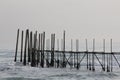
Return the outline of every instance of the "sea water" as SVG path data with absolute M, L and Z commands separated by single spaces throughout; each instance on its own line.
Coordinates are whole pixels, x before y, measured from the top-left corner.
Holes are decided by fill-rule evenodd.
M 83 69 L 78 69 L 80 70 L 75 69 L 65 68 L 41 68 L 37 67 L 23 66 L 22 63 L 14 63 L 14 50 L 1 50 L 0 53 L 0 80 L 120 80 L 120 68 L 116 67 L 115 67 L 113 72 L 103 72 L 100 68 L 94 72 L 86 70 L 86 67 L 84 66 Z M 85 67 L 85 70 L 84 68 Z

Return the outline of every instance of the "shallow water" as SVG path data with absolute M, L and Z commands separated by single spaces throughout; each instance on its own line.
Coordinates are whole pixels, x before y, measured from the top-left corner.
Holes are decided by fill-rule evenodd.
M 120 78 L 120 70 L 119 68 L 115 68 L 114 71 L 109 73 L 101 71 L 101 69 L 94 72 L 88 71 L 85 69 L 80 69 L 80 70 L 65 68 L 67 69 L 57 68 L 36 68 L 28 66 L 22 66 L 21 63 L 14 63 L 13 58 L 14 60 L 14 52 L 12 51 L 3 51 L 1 52 L 0 53 L 0 80 L 119 80 Z

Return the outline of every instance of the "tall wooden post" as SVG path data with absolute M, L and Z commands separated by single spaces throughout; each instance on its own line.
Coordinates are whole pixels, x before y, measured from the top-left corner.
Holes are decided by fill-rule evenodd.
M 93 48 L 92 59 L 92 71 L 95 71 L 94 62 L 94 57 L 95 51 L 94 53 L 95 49 L 95 39 L 93 39 Z
M 46 41 L 46 50 L 50 50 L 50 40 L 48 38 Z M 49 52 L 47 52 L 47 53 L 46 57 L 47 55 L 46 60 L 46 66 L 49 67 L 50 67 L 49 60 Z
M 32 47 L 33 41 L 33 40 L 32 36 L 33 38 L 32 34 L 33 35 L 31 30 L 30 35 L 30 55 L 31 61 L 30 59 L 31 63 L 31 66 L 33 66 L 33 45 Z
M 73 48 L 73 40 L 71 38 L 71 54 L 70 52 L 71 59 L 70 57 L 71 61 L 70 59 L 71 67 L 72 69 L 73 65 L 73 52 L 72 54 Z
M 43 34 L 41 32 L 41 63 L 40 64 L 42 68 L 44 67 L 43 64 Z
M 86 48 L 87 60 L 87 70 L 89 66 L 88 61 L 88 47 L 87 38 L 86 41 Z
M 44 66 L 44 59 L 45 57 L 44 58 L 45 54 L 44 56 L 45 44 L 45 32 L 43 32 L 43 68 Z
M 15 57 L 14 61 L 16 62 L 17 60 L 17 55 L 18 47 L 19 35 L 19 28 L 17 32 L 17 37 L 16 46 Z
M 23 65 L 26 65 L 26 54 L 27 44 L 27 40 L 28 32 L 28 28 L 26 31 L 25 41 L 24 54 L 24 58 Z
M 21 53 L 20 58 L 20 62 L 22 62 L 22 58 L 23 52 L 23 36 L 24 32 L 22 30 L 21 41 Z
M 42 35 L 41 33 L 41 67 L 44 68 L 44 53 L 45 41 L 45 33 L 44 31 Z
M 113 64 L 112 59 L 113 61 L 112 56 L 113 52 L 112 51 L 112 38 L 111 41 L 111 73 L 113 69 Z
M 40 33 L 39 36 L 38 41 L 38 45 L 37 56 L 37 67 L 40 61 L 40 51 L 39 53 L 40 47 Z
M 77 64 L 76 68 L 79 69 L 79 52 L 78 54 L 79 46 L 79 42 L 80 41 L 76 40 L 76 50 L 77 54 L 76 52 L 77 56 Z
M 57 53 L 57 69 L 59 66 L 59 53 Z M 59 39 L 57 39 L 57 49 L 59 52 Z
M 51 37 L 51 67 L 55 66 L 54 65 L 54 52 L 55 40 L 55 34 L 52 34 Z
M 65 32 L 64 30 L 63 37 L 63 68 L 66 67 L 66 63 L 65 58 L 66 58 L 65 53 Z
M 103 55 L 102 53 L 103 60 L 102 58 L 103 62 L 103 71 L 105 71 L 105 39 L 103 39 Z
M 31 58 L 30 57 L 30 46 L 29 35 L 29 29 L 28 31 L 28 36 L 27 34 L 28 44 L 28 61 L 29 63 Z

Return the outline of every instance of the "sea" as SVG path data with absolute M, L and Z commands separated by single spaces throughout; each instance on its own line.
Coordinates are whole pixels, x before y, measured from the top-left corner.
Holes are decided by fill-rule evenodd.
M 114 67 L 114 68 L 113 72 L 106 72 L 105 70 L 105 72 L 100 69 L 102 68 L 97 68 L 100 70 L 97 70 L 94 72 L 84 69 L 85 66 L 83 66 L 83 69 L 79 69 L 79 70 L 72 68 L 74 69 L 68 68 L 43 68 L 37 67 L 23 66 L 22 63 L 18 62 L 15 63 L 14 60 L 14 50 L 0 50 L 0 80 L 120 80 L 120 68 L 118 67 Z

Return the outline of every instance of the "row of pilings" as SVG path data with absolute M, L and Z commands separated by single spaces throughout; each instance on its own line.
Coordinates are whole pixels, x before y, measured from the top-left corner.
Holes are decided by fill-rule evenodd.
M 120 64 L 118 58 L 117 59 L 116 55 L 120 54 L 119 52 L 113 52 L 112 49 L 112 38 L 110 41 L 111 43 L 110 48 L 111 46 L 111 51 L 109 52 L 105 52 L 105 39 L 103 39 L 103 51 L 99 52 L 96 52 L 95 49 L 95 39 L 93 39 L 93 51 L 88 51 L 88 43 L 86 38 L 85 42 L 86 40 L 86 51 L 80 51 L 78 50 L 79 46 L 79 42 L 80 41 L 76 40 L 76 51 L 73 51 L 73 41 L 71 38 L 71 49 L 72 50 L 68 51 L 65 49 L 66 43 L 65 38 L 65 30 L 63 33 L 63 38 L 61 44 L 61 46 L 62 50 L 59 49 L 59 39 L 56 40 L 55 36 L 57 35 L 53 34 L 55 33 L 51 34 L 51 39 L 45 39 L 45 32 L 41 33 L 38 33 L 37 31 L 33 33 L 33 32 L 27 29 L 24 34 L 24 31 L 21 31 L 21 37 L 20 34 L 20 30 L 18 29 L 17 33 L 16 48 L 15 53 L 15 57 L 14 61 L 23 63 L 24 66 L 29 65 L 32 67 L 39 67 L 43 68 L 46 67 L 48 68 L 52 67 L 59 68 L 65 68 L 67 67 L 79 69 L 83 66 L 87 68 L 87 70 L 95 71 L 96 64 L 96 60 L 99 64 L 99 67 L 100 65 L 102 71 L 112 72 L 113 70 L 113 61 L 117 63 L 118 67 L 120 67 Z M 20 48 L 20 56 L 19 56 L 18 55 L 18 43 L 21 43 Z M 57 43 L 57 48 L 55 51 L 55 43 Z M 80 63 L 84 62 L 85 64 L 83 65 Z M 19 57 L 19 59 L 20 60 L 16 59 Z M 25 34 L 25 38 L 24 36 Z M 22 38 L 19 38 L 20 37 Z M 22 40 L 19 40 L 20 39 Z

